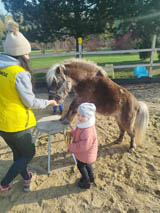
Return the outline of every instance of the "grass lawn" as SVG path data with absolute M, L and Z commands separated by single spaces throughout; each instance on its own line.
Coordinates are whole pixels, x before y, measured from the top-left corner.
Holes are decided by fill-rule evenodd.
M 144 61 L 140 60 L 138 54 L 113 54 L 111 55 L 107 54 L 105 55 L 87 55 L 83 57 L 85 59 L 96 62 L 98 65 L 103 66 L 111 64 L 116 65 L 138 64 L 140 64 L 149 63 L 149 59 Z M 63 62 L 66 58 L 67 59 L 75 57 L 74 55 L 72 56 L 53 56 L 35 57 L 31 57 L 31 69 L 34 70 L 40 70 L 47 69 L 53 65 L 57 63 Z M 132 74 L 134 70 L 134 68 L 125 68 L 121 69 L 116 69 L 114 70 L 115 74 L 115 78 L 128 78 L 132 77 Z M 153 77 L 160 77 L 160 68 L 157 68 L 157 67 L 153 69 Z M 39 73 L 35 73 L 34 75 L 37 80 L 40 79 L 44 78 L 45 74 Z M 156 54 L 155 55 L 154 62 L 158 62 L 158 58 Z
M 66 59 L 71 58 L 71 56 L 46 56 L 42 57 L 42 56 L 40 57 L 32 57 L 30 58 L 31 64 L 32 71 L 33 70 L 40 70 L 47 69 L 53 65 L 57 63 L 59 63 L 65 60 Z

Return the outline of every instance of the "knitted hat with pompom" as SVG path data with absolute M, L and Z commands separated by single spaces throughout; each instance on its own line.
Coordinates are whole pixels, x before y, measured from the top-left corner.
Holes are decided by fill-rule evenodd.
M 18 23 L 17 23 L 13 21 L 9 21 L 7 24 L 7 31 L 8 31 L 6 39 L 3 44 L 4 53 L 5 53 L 12 56 L 21 56 L 27 54 L 29 54 L 31 51 L 31 46 L 28 40 L 24 37 L 22 33 L 19 32 L 19 27 Z

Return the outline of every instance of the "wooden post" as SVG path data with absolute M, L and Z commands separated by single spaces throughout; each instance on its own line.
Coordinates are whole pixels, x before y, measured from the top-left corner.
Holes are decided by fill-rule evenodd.
M 152 68 L 154 60 L 154 56 L 156 43 L 156 35 L 153 36 L 152 47 L 151 55 L 150 62 L 149 75 L 149 77 L 152 77 Z

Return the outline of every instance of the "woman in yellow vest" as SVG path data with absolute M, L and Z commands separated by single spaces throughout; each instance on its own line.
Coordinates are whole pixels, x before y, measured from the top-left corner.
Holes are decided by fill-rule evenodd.
M 32 172 L 27 170 L 27 165 L 32 159 L 35 154 L 35 146 L 32 142 L 32 137 L 30 128 L 36 125 L 36 120 L 34 115 L 31 109 L 42 109 L 48 106 L 53 106 L 57 105 L 56 101 L 50 100 L 37 99 L 34 94 L 32 90 L 31 76 L 30 71 L 28 64 L 29 55 L 28 55 L 31 51 L 31 47 L 28 41 L 19 31 L 19 27 L 16 22 L 10 21 L 7 26 L 8 33 L 5 41 L 3 45 L 4 51 L 5 54 L 0 54 L 0 135 L 8 145 L 11 149 L 13 153 L 13 163 L 4 177 L 0 183 L 0 192 L 4 192 L 9 190 L 12 186 L 13 180 L 19 173 L 24 180 L 24 191 L 30 191 L 30 184 L 33 177 Z

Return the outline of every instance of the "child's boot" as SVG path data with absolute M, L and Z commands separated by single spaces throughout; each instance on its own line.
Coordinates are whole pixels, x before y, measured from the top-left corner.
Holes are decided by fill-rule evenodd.
M 88 178 L 90 178 L 90 183 L 95 183 L 95 180 L 93 176 Z
M 86 180 L 85 181 L 82 177 L 82 179 L 80 179 L 78 186 L 83 189 L 89 189 L 90 187 L 90 181 Z
M 84 178 L 83 180 L 83 177 L 80 178 L 78 183 L 83 182 Z

